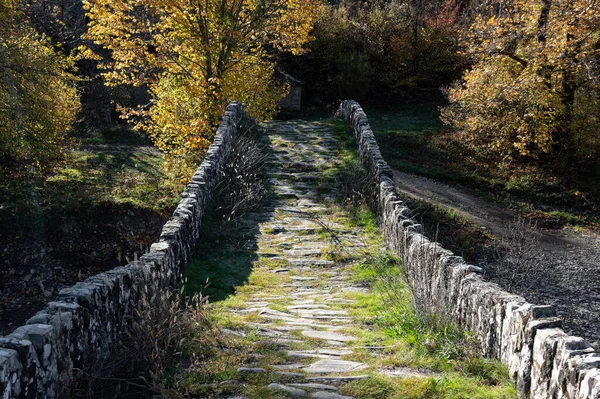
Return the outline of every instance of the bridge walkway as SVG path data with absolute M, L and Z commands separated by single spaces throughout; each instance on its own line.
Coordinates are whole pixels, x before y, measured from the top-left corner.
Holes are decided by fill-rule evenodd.
M 375 229 L 357 225 L 346 209 L 336 204 L 332 184 L 336 170 L 342 167 L 343 160 L 329 124 L 317 122 L 289 121 L 268 123 L 265 128 L 272 150 L 268 163 L 267 178 L 272 191 L 266 206 L 254 213 L 249 220 L 261 220 L 260 224 L 240 223 L 238 228 L 255 229 L 257 259 L 253 264 L 247 283 L 236 290 L 236 294 L 223 301 L 212 304 L 210 311 L 219 322 L 223 340 L 218 358 L 206 361 L 198 368 L 199 382 L 192 390 L 202 397 L 213 397 L 235 399 L 302 397 L 342 399 L 351 397 L 344 394 L 343 384 L 370 379 L 377 374 L 422 377 L 427 374 L 385 363 L 393 356 L 396 349 L 385 346 L 386 336 L 374 325 L 375 315 L 369 312 L 374 300 L 369 292 L 369 286 L 356 277 L 356 262 L 381 251 L 381 236 Z M 222 380 L 215 386 L 214 380 Z

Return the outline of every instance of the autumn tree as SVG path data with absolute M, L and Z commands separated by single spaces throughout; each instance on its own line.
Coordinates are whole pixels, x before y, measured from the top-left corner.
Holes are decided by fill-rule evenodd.
M 277 85 L 274 79 L 274 53 L 287 52 L 297 55 L 303 52 L 303 44 L 309 41 L 313 22 L 320 14 L 321 2 L 316 0 L 96 0 L 84 2 L 90 20 L 88 37 L 111 52 L 111 58 L 104 63 L 106 81 L 112 85 L 128 85 L 148 87 L 152 101 L 137 108 L 122 108 L 123 114 L 147 132 L 158 148 L 164 152 L 167 169 L 178 174 L 182 178 L 189 176 L 189 169 L 197 163 L 207 148 L 227 102 L 234 100 L 241 101 L 250 115 L 260 119 L 269 118 L 275 113 L 278 101 L 285 93 L 285 88 Z
M 598 144 L 600 79 L 599 51 L 600 47 L 600 3 L 595 0 L 494 0 L 480 4 L 477 17 L 464 37 L 467 52 L 473 58 L 474 67 L 465 73 L 463 81 L 454 85 L 447 93 L 451 104 L 443 112 L 443 119 L 461 132 L 467 143 L 481 154 L 504 163 L 511 162 L 524 156 L 537 158 L 545 154 L 556 152 L 573 155 L 581 155 Z
M 74 85 L 75 78 L 67 71 L 73 67 L 73 60 L 55 53 L 52 44 L 32 28 L 21 4 L 12 0 L 0 0 L 0 161 L 34 166 L 39 170 L 46 169 L 61 155 L 68 131 L 75 118 L 79 108 L 79 101 Z

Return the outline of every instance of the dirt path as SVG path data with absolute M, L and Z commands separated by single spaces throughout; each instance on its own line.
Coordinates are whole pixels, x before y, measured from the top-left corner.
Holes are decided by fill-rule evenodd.
M 147 154 L 158 155 L 162 154 L 160 150 L 153 146 L 141 145 L 125 145 L 103 144 L 82 144 L 76 149 L 79 151 L 95 152 L 119 154 L 120 153 L 137 152 Z
M 565 321 L 565 329 L 570 333 L 584 337 L 597 347 L 600 346 L 600 238 L 597 234 L 577 232 L 567 228 L 560 231 L 540 231 L 539 256 L 545 270 L 531 270 L 528 278 L 518 282 L 511 290 L 523 296 L 530 301 L 555 305 L 559 314 Z M 467 219 L 487 229 L 497 236 L 503 236 L 508 226 L 515 221 L 516 214 L 498 205 L 481 199 L 464 191 L 427 178 L 394 170 L 394 179 L 398 188 L 406 195 L 451 209 Z M 506 282 L 498 281 L 502 285 Z

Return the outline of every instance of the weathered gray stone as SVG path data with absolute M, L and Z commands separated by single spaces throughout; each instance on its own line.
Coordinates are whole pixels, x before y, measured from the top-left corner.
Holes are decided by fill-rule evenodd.
M 202 163 L 195 173 L 172 217 L 163 226 L 159 242 L 153 244 L 149 252 L 141 257 L 140 261 L 96 275 L 63 290 L 59 294 L 60 302 L 50 302 L 47 307 L 28 320 L 27 325 L 19 327 L 10 335 L 0 339 L 0 393 L 2 398 L 55 398 L 63 390 L 64 384 L 71 382 L 74 368 L 82 368 L 90 358 L 106 358 L 110 353 L 111 345 L 127 333 L 128 320 L 149 306 L 153 306 L 152 301 L 161 301 L 170 289 L 179 283 L 181 266 L 188 262 L 197 239 L 202 217 L 217 184 L 222 177 L 221 172 L 226 155 L 231 151 L 231 139 L 236 133 L 244 111 L 239 103 L 231 103 L 227 107 L 223 120 L 217 131 L 215 138 Z
M 273 391 L 281 391 L 293 397 L 302 397 L 306 396 L 306 391 L 305 391 L 301 389 L 281 384 L 273 383 L 272 383 L 268 385 L 268 388 Z
M 291 310 L 295 310 L 314 309 L 327 309 L 331 308 L 327 305 L 321 304 L 304 304 L 302 305 L 296 305 L 288 306 L 287 309 Z
M 293 363 L 293 364 L 273 365 L 269 366 L 272 367 L 273 369 L 280 370 L 292 370 L 299 369 L 305 366 L 305 364 L 299 363 Z
M 557 344 L 558 341 L 567 335 L 561 329 L 557 328 L 537 330 L 534 341 L 531 377 L 531 399 L 544 399 L 549 396 L 550 380 Z
M 324 384 L 314 383 L 292 383 L 288 385 L 295 387 L 307 389 L 318 390 L 338 391 L 338 388 L 334 386 Z
M 332 332 L 326 331 L 304 330 L 306 331 L 302 331 L 302 335 L 312 338 L 321 339 L 333 341 L 338 341 L 343 342 L 356 340 L 356 337 L 348 335 L 340 334 Z
M 311 364 L 302 370 L 308 373 L 343 373 L 361 370 L 369 367 L 363 363 L 343 360 L 335 359 L 323 359 Z
M 574 366 L 579 358 L 592 355 L 594 351 L 590 344 L 578 337 L 567 336 L 560 339 L 557 344 L 554 359 L 552 374 L 550 378 L 549 397 L 560 399 L 575 395 L 574 376 Z
M 342 102 L 338 112 L 351 127 L 357 143 L 361 162 L 372 178 L 376 196 L 378 216 L 387 245 L 402 258 L 408 281 L 420 306 L 435 314 L 444 315 L 447 319 L 472 332 L 479 343 L 482 355 L 498 357 L 508 368 L 512 379 L 517 382 L 519 397 L 586 399 L 595 397 L 598 369 L 593 361 L 585 362 L 592 355 L 590 345 L 567 335 L 562 331 L 553 307 L 529 305 L 523 298 L 502 291 L 497 285 L 485 282 L 478 274 L 481 270 L 446 251 L 437 243 L 432 242 L 422 234 L 422 227 L 409 219 L 411 212 L 397 196 L 391 171 L 382 157 L 365 113 L 358 103 L 350 100 Z
M 318 309 L 312 310 L 309 309 L 305 310 L 297 310 L 298 313 L 301 313 L 309 315 L 312 317 L 331 317 L 346 316 L 349 314 L 347 311 L 341 310 L 322 310 Z
M 310 377 L 306 379 L 307 382 L 311 382 L 336 383 L 342 383 L 372 378 L 368 375 L 359 375 L 355 376 L 328 376 Z
M 290 265 L 299 266 L 328 266 L 335 265 L 333 261 L 326 260 L 319 258 L 311 258 L 307 257 L 305 258 L 288 258 L 287 260 Z
M 313 393 L 311 397 L 314 399 L 353 399 L 353 397 L 346 396 L 340 395 L 336 393 L 324 391 L 318 391 Z

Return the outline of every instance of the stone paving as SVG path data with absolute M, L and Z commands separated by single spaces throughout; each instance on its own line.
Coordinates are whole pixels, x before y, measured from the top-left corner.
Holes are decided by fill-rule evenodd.
M 266 128 L 273 152 L 268 165 L 267 177 L 273 190 L 266 210 L 258 211 L 254 218 L 263 222 L 247 228 L 257 230 L 257 254 L 268 262 L 257 262 L 252 272 L 262 278 L 251 278 L 243 290 L 246 294 L 237 306 L 228 308 L 229 315 L 247 320 L 243 329 L 222 328 L 222 333 L 231 337 L 257 336 L 252 351 L 256 354 L 248 364 L 240 364 L 237 371 L 243 384 L 261 384 L 276 397 L 301 397 L 341 399 L 350 398 L 339 393 L 339 385 L 348 381 L 370 378 L 370 374 L 377 371 L 373 366 L 359 361 L 348 360 L 358 347 L 357 337 L 350 332 L 364 327 L 354 319 L 350 311 L 354 300 L 349 293 L 366 292 L 368 288 L 353 283 L 349 276 L 348 260 L 362 257 L 367 248 L 362 231 L 339 222 L 331 208 L 330 193 L 317 189 L 316 182 L 324 171 L 338 162 L 335 141 L 328 126 L 320 122 L 271 122 Z M 266 364 L 259 348 L 276 348 L 283 356 L 276 356 L 274 362 Z M 346 253 L 340 261 L 323 255 L 332 248 Z M 416 370 L 404 369 L 398 376 L 424 376 Z M 237 394 L 220 396 L 231 399 L 251 398 Z M 361 350 L 382 351 L 380 347 L 369 348 L 362 345 Z

